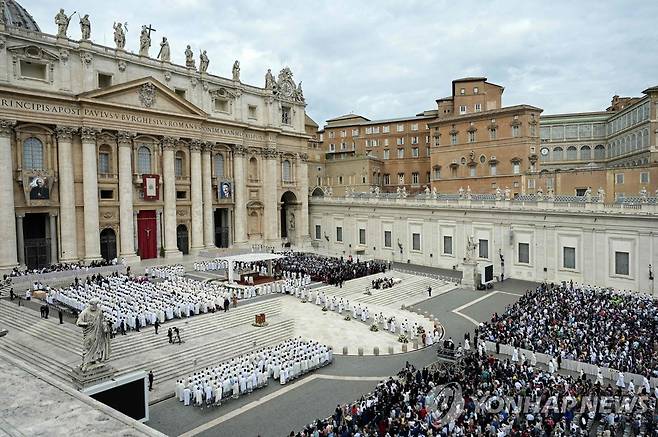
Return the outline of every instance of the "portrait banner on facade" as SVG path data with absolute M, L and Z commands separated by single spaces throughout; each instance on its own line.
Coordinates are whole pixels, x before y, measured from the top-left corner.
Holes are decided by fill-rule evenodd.
M 230 199 L 232 196 L 232 189 L 231 182 L 229 181 L 221 181 L 218 188 L 218 197 L 221 199 Z
M 50 197 L 50 192 L 47 178 L 44 176 L 29 176 L 29 196 L 30 200 L 48 200 Z
M 146 174 L 142 175 L 143 179 L 143 196 L 144 200 L 159 200 L 159 175 Z

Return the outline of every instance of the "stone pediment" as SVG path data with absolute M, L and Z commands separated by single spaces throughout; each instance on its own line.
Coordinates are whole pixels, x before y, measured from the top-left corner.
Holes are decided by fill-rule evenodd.
M 93 103 L 104 103 L 145 110 L 149 110 L 172 114 L 207 117 L 204 111 L 178 95 L 170 89 L 152 77 L 146 77 L 140 79 L 84 93 L 78 96 L 78 100 Z

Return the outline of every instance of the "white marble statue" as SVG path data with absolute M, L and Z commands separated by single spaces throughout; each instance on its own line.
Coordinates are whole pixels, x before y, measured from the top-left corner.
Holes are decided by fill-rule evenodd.
M 87 371 L 91 365 L 107 361 L 110 355 L 110 325 L 105 319 L 102 311 L 99 307 L 100 300 L 97 298 L 93 298 L 89 301 L 89 305 L 79 314 L 76 325 L 83 328 L 82 357 L 81 371 Z
M 206 50 L 203 50 L 200 55 L 200 64 L 199 71 L 203 73 L 207 72 L 207 71 L 209 64 L 209 58 L 208 58 Z
M 426 197 L 429 198 L 431 194 L 431 190 L 430 190 L 429 186 L 426 186 L 424 192 Z
M 62 37 L 66 38 L 66 35 L 71 17 L 67 16 L 63 8 L 61 8 L 59 12 L 55 17 L 55 23 L 58 29 L 57 33 L 57 37 Z
M 469 184 L 468 186 L 467 184 L 466 194 L 466 198 L 470 200 L 472 197 L 472 191 Z
M 240 80 L 240 64 L 238 60 L 236 60 L 233 65 L 232 72 L 232 74 L 233 80 L 239 82 Z
M 120 23 L 115 23 L 113 24 L 114 34 L 114 41 L 117 49 L 124 49 L 125 45 L 125 33 L 124 26 Z
M 266 74 L 265 77 L 265 89 L 271 90 L 274 88 L 275 80 L 275 79 L 271 71 L 271 69 L 268 69 Z
M 151 38 L 150 34 L 151 30 L 150 26 L 143 25 L 140 35 L 140 44 L 139 55 L 149 57 L 149 49 L 151 45 Z
M 168 41 L 166 37 L 163 37 L 162 41 L 160 44 L 160 50 L 157 57 L 162 61 L 165 62 L 169 62 L 170 60 L 170 47 Z
M 196 68 L 194 57 L 194 54 L 192 50 L 190 45 L 187 45 L 187 47 L 185 51 L 186 67 L 191 68 Z
M 471 262 L 475 260 L 475 251 L 477 247 L 477 244 L 473 235 L 469 235 L 467 240 L 466 249 L 466 255 L 465 253 L 466 262 Z
M 601 187 L 599 187 L 598 192 L 597 190 L 599 204 L 600 203 L 605 203 L 605 190 Z
M 585 198 L 586 202 L 591 202 L 592 196 L 592 192 L 591 187 L 588 187 L 585 192 Z
M 86 14 L 80 20 L 80 24 L 81 30 L 82 40 L 88 40 L 90 39 L 91 29 L 91 25 L 90 21 L 89 16 L 90 15 Z
M 458 189 L 459 199 L 464 198 L 464 191 L 463 187 L 460 186 L 459 191 Z
M 495 191 L 495 196 L 496 200 L 502 200 L 502 189 L 501 191 L 500 187 L 497 187 Z
M 646 187 L 643 186 L 640 191 L 639 194 L 642 200 L 645 202 L 648 196 L 648 195 Z
M 408 194 L 406 190 L 406 187 L 402 187 L 401 194 L 403 198 L 407 198 Z
M 511 191 L 508 186 L 507 188 L 506 186 L 505 191 L 505 200 L 511 200 Z
M 432 198 L 435 199 L 436 199 L 438 194 L 435 186 L 434 188 L 433 186 L 432 191 Z

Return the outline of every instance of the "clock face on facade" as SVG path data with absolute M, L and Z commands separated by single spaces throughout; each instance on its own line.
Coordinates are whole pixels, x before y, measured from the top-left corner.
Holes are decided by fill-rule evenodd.
M 290 83 L 286 81 L 281 85 L 282 94 L 287 97 L 290 97 L 292 94 L 293 89 L 291 84 Z
M 542 148 L 541 151 L 541 155 L 546 156 L 547 156 L 549 152 L 548 148 Z

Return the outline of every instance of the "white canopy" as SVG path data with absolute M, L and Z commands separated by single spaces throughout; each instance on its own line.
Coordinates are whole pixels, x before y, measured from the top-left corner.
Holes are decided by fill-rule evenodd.
M 234 283 L 234 265 L 241 262 L 248 263 L 264 261 L 270 261 L 274 259 L 284 258 L 284 255 L 262 252 L 264 253 L 249 253 L 237 255 L 223 257 L 218 259 L 220 259 L 228 262 L 228 277 L 229 283 Z

